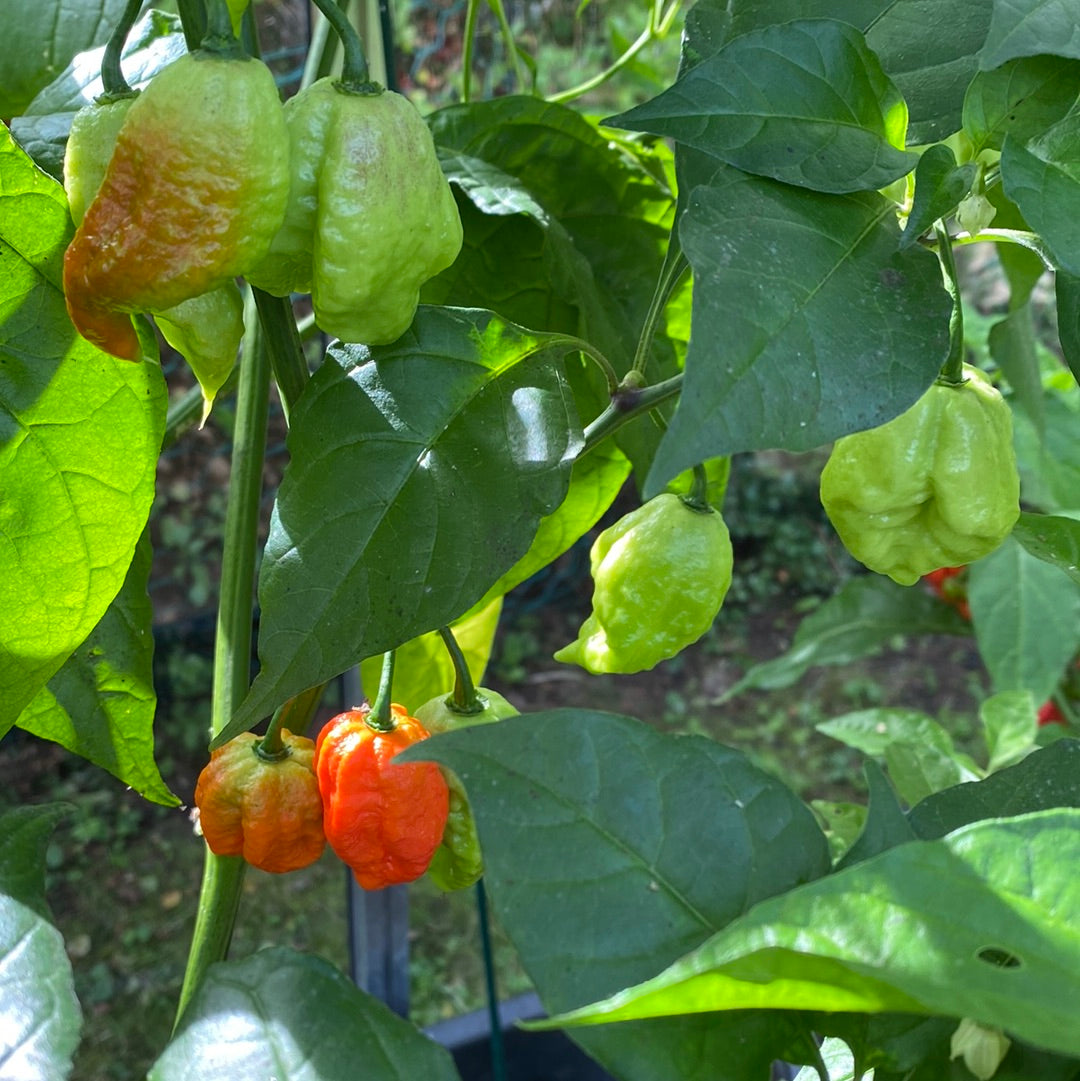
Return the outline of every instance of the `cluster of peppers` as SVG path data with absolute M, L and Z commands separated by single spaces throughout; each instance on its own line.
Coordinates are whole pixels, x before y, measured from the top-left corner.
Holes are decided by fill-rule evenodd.
M 365 889 L 374 890 L 415 880 L 426 872 L 439 887 L 447 891 L 469 887 L 482 876 L 483 864 L 476 827 L 464 788 L 455 774 L 433 763 L 393 763 L 394 756 L 432 734 L 466 726 L 493 722 L 518 713 L 502 696 L 478 687 L 465 707 L 455 705 L 453 696 L 435 698 L 410 716 L 401 705 L 392 704 L 385 719 L 367 705 L 338 714 L 324 725 L 316 741 L 281 730 L 278 750 L 266 751 L 263 740 L 248 732 L 216 749 L 198 778 L 195 793 L 202 833 L 211 851 L 220 856 L 240 856 L 257 868 L 277 874 L 298 870 L 318 860 L 327 843 Z
M 421 284 L 454 261 L 462 244 L 462 230 L 456 204 L 423 119 L 406 99 L 370 81 L 319 79 L 282 106 L 272 74 L 262 62 L 243 54 L 234 38 L 219 35 L 161 70 L 143 91 L 106 95 L 77 114 L 65 155 L 65 184 L 77 229 L 64 257 L 64 290 L 70 317 L 81 335 L 115 357 L 137 361 L 143 352 L 132 314 L 152 313 L 167 340 L 185 354 L 210 399 L 231 371 L 243 327 L 237 276 L 277 296 L 310 291 L 317 324 L 344 341 L 383 345 L 398 338 L 413 321 Z

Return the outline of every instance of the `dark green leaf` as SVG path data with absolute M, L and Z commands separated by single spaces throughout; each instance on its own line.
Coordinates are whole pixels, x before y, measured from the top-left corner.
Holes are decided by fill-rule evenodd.
M 996 68 L 1013 58 L 1043 54 L 1080 58 L 1080 29 L 1073 0 L 993 0 L 991 22 L 980 58 L 980 67 L 985 70 Z
M 74 114 L 104 92 L 100 76 L 100 69 L 104 47 L 76 55 L 63 73 L 41 91 L 27 107 L 23 116 L 14 118 L 11 124 L 12 134 L 40 167 L 58 179 L 62 179 L 64 151 Z M 133 88 L 142 88 L 155 73 L 187 50 L 178 18 L 174 15 L 151 9 L 133 27 L 127 38 L 123 52 L 125 78 Z
M 912 405 L 934 379 L 947 353 L 950 304 L 935 257 L 921 248 L 899 252 L 893 205 L 876 194 L 821 195 L 726 169 L 709 186 L 694 189 L 680 227 L 681 243 L 694 270 L 693 333 L 686 360 L 686 382 L 676 413 L 658 451 L 646 487 L 647 496 L 659 491 L 671 476 L 705 458 L 761 448 L 811 449 L 840 435 L 885 423 Z
M 1012 535 L 1030 554 L 1064 571 L 1076 584 L 1080 586 L 1080 523 L 1077 519 L 1063 516 L 1049 516 L 1022 512 Z
M 657 977 L 596 1004 L 552 1019 L 547 1025 L 605 1023 L 678 1013 L 761 1006 L 821 1010 L 895 1011 L 968 1017 L 1044 1048 L 1067 1054 L 1080 1055 L 1080 1030 L 1072 1023 L 1080 962 L 1080 942 L 1074 930 L 1080 906 L 1080 884 L 1071 867 L 1080 857 L 1080 810 L 1057 810 L 1018 818 L 975 823 L 937 841 L 919 841 L 897 846 L 870 860 L 765 901 Z
M 13 117 L 22 112 L 37 93 L 57 75 L 79 51 L 105 42 L 115 22 L 123 11 L 125 0 L 88 0 L 74 5 L 63 0 L 42 0 L 19 6 L 17 24 L 10 20 L 7 33 L 0 40 L 0 117 Z M 11 8 L 7 13 L 14 19 L 15 11 Z
M 918 159 L 903 151 L 908 109 L 856 28 L 830 19 L 802 20 L 750 32 L 729 42 L 720 51 L 695 66 L 655 99 L 605 122 L 612 126 L 667 136 L 749 172 L 824 192 L 841 193 L 881 188 L 909 172 Z
M 566 1009 L 636 981 L 695 946 L 759 900 L 826 873 L 829 865 L 825 840 L 808 809 L 778 781 L 752 766 L 742 754 L 700 737 L 666 737 L 638 721 L 599 712 L 554 710 L 436 737 L 407 752 L 409 758 L 435 759 L 451 767 L 465 783 L 477 821 L 486 864 L 485 878 L 497 914 L 548 1008 Z M 650 1081 L 661 1077 L 695 1081 L 724 1076 L 765 1076 L 779 1036 L 790 1028 L 785 1018 L 769 1014 L 668 1020 L 612 1032 L 581 1035 L 587 1050 L 621 1078 Z
M 1023 143 L 1040 135 L 1065 115 L 1077 99 L 1080 65 L 1077 61 L 1044 55 L 1013 60 L 991 71 L 978 73 L 971 82 L 964 100 L 963 127 L 972 144 L 972 151 L 976 155 L 987 149 L 1000 150 L 1007 133 Z
M 0 735 L 7 730 L 40 689 L 97 624 L 123 582 L 153 497 L 156 463 L 164 428 L 166 392 L 158 363 L 118 363 L 78 337 L 67 316 L 61 288 L 61 260 L 72 231 L 61 186 L 38 170 L 0 129 L 0 493 L 0 661 Z M 156 354 L 154 341 L 144 337 L 144 349 Z
M 290 459 L 276 501 L 259 576 L 261 670 L 249 694 L 215 745 L 245 730 L 293 694 L 336 676 L 359 659 L 383 652 L 462 616 L 529 549 L 542 518 L 555 512 L 567 494 L 572 462 L 581 446 L 581 428 L 559 358 L 570 346 L 565 337 L 530 333 L 485 311 L 421 307 L 412 328 L 395 344 L 373 349 L 335 344 L 293 411 L 288 441 Z
M 1080 275 L 1080 112 L 1059 122 L 1039 138 L 1025 145 L 1010 135 L 1006 136 L 1001 156 L 1001 174 L 1005 193 L 1016 204 L 1031 227 L 1040 235 L 1056 265 L 1073 275 Z
M 868 811 L 862 830 L 856 841 L 837 864 L 837 870 L 855 865 L 898 845 L 914 839 L 915 835 L 903 812 L 892 787 L 882 771 L 871 758 L 864 762 L 864 773 L 868 787 Z
M 1035 557 L 1010 537 L 997 551 L 971 565 L 968 585 L 969 601 L 979 650 L 997 691 L 1027 690 L 1038 704 L 1050 696 L 1066 666 L 1080 646 L 1080 587 L 1059 569 Z
M 153 649 L 152 611 L 147 591 L 152 555 L 148 535 L 143 535 L 123 586 L 98 625 L 18 718 L 17 726 L 42 738 L 51 740 L 98 765 L 148 799 L 171 807 L 181 802 L 165 786 L 154 759 L 153 723 L 156 705 L 152 666 Z
M 947 1070 L 950 1037 L 957 1024 L 954 1018 L 926 1018 L 915 1015 L 882 1013 L 878 1014 L 817 1014 L 816 1025 L 818 1031 L 840 1037 L 849 1047 L 858 1052 L 861 1066 L 874 1069 L 874 1081 L 888 1070 L 907 1074 L 928 1060 L 934 1061 L 940 1070 Z M 935 1076 L 935 1081 L 946 1081 L 946 1074 Z M 956 1081 L 970 1081 L 969 1075 Z
M 938 838 L 971 823 L 986 819 L 1015 816 L 1058 807 L 1080 807 L 1080 740 L 1064 738 L 1045 748 L 1035 751 L 1018 764 L 995 773 L 981 781 L 960 785 L 928 797 L 909 811 L 908 818 L 916 834 L 925 840 Z
M 751 31 L 800 19 L 829 18 L 843 21 L 863 30 L 871 25 L 898 0 L 704 0 L 700 0 L 692 10 L 696 11 L 706 5 L 723 7 L 729 13 L 731 38 Z
M 990 22 L 989 0 L 896 0 L 884 6 L 881 15 L 865 28 L 867 44 L 877 54 L 886 73 L 906 100 L 909 111 L 908 144 L 922 144 L 944 139 L 960 128 L 965 91 L 977 69 L 979 51 L 983 45 Z
M 777 689 L 793 685 L 811 667 L 821 665 L 841 665 L 878 652 L 898 634 L 967 634 L 971 627 L 954 609 L 921 590 L 902 587 L 883 577 L 874 575 L 854 578 L 802 622 L 788 651 L 780 657 L 755 666 L 724 695 L 724 700 L 749 689 Z
M 1012 310 L 1005 318 L 998 321 L 991 327 L 989 338 L 990 353 L 1014 391 L 1016 404 L 1025 411 L 1037 430 L 1042 431 L 1044 426 L 1044 398 L 1036 338 L 1036 328 L 1030 303 L 1025 302 Z
M 958 167 L 953 151 L 945 144 L 936 144 L 925 151 L 920 158 L 915 175 L 915 189 L 912 207 L 900 244 L 901 248 L 907 248 L 931 228 L 935 221 L 951 214 L 970 188 L 975 176 L 976 168 L 972 162 Z
M 45 849 L 52 829 L 69 808 L 51 805 L 19 808 L 0 815 L 0 986 L 2 993 L 0 1036 L 0 1076 L 13 1081 L 63 1080 L 68 1077 L 81 1026 L 81 1015 L 74 989 L 71 968 L 60 933 L 50 924 L 44 897 Z
M 1075 379 L 1080 383 L 1080 278 L 1060 271 L 1056 274 L 1055 290 L 1057 313 L 1058 335 L 1063 355 Z
M 325 960 L 283 948 L 271 948 L 240 961 L 213 964 L 185 1012 L 177 1033 L 149 1072 L 148 1081 L 310 1081 L 360 1081 L 460 1081 L 449 1052 L 430 1040 L 376 999 L 363 992 Z

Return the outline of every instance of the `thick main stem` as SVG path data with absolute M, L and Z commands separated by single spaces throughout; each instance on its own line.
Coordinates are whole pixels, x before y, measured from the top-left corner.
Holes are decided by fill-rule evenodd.
M 246 313 L 249 331 L 241 361 L 229 494 L 226 514 L 221 584 L 216 634 L 210 729 L 211 738 L 223 729 L 249 688 L 256 551 L 266 438 L 270 365 L 264 339 L 256 326 L 253 307 L 249 304 Z M 245 865 L 239 857 L 217 857 L 207 849 L 197 916 L 176 1017 L 178 1022 L 210 965 L 226 958 L 238 907 Z

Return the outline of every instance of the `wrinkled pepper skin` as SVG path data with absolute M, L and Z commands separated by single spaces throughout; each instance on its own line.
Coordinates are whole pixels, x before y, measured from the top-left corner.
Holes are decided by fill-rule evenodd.
M 580 629 L 576 640 L 556 653 L 555 660 L 578 664 L 593 673 L 633 673 L 650 669 L 694 642 L 711 627 L 732 580 L 733 556 L 729 533 L 719 511 L 695 509 L 673 493 L 660 494 L 597 536 L 589 554 L 594 585 L 593 610 Z
M 152 312 L 165 340 L 186 359 L 202 388 L 205 403 L 204 422 L 215 395 L 232 371 L 244 331 L 242 298 L 235 281 L 229 282 L 167 310 Z M 133 94 L 110 101 L 99 101 L 81 109 L 73 119 L 65 153 L 64 180 L 71 216 L 77 227 L 81 223 L 105 176 L 120 130 L 137 95 Z
M 319 858 L 325 847 L 322 803 L 313 769 L 314 741 L 283 730 L 281 736 L 288 755 L 278 760 L 265 760 L 257 749 L 258 737 L 248 732 L 214 750 L 198 779 L 195 794 L 203 835 L 212 852 L 220 856 L 241 856 L 251 865 L 271 873 L 285 873 L 308 866 Z
M 427 875 L 439 889 L 449 892 L 466 888 L 478 881 L 483 872 L 483 859 L 474 819 L 464 786 L 453 771 L 442 768 L 449 790 L 449 814 L 442 840 L 430 863 Z M 415 716 L 432 735 L 467 727 L 494 723 L 518 714 L 518 710 L 500 694 L 485 688 L 476 688 L 481 708 L 475 712 L 462 712 L 454 708 L 452 697 L 443 695 L 430 700 L 415 711 Z
M 345 91 L 329 78 L 317 81 L 286 103 L 285 110 L 292 145 L 289 205 L 284 224 L 263 263 L 248 274 L 250 283 L 276 295 L 310 291 L 317 324 L 327 333 L 345 341 L 373 345 L 393 342 L 412 324 L 422 283 L 453 263 L 462 245 L 462 227 L 452 191 L 442 172 L 428 127 L 409 101 L 395 92 L 360 94 Z
M 113 355 L 130 361 L 139 358 L 138 341 L 128 313 L 165 310 L 225 284 L 263 258 L 283 219 L 288 196 L 288 137 L 273 77 L 261 61 L 208 53 L 185 54 L 160 72 L 130 105 L 101 185 L 64 256 L 64 287 L 70 316 L 81 335 Z
M 398 752 L 429 736 L 427 730 L 398 704 L 391 707 L 394 729 L 388 732 L 379 731 L 367 724 L 368 708 L 349 710 L 329 720 L 316 741 L 315 768 L 324 807 L 324 828 L 328 842 L 365 890 L 375 890 L 417 879 L 426 871 L 445 829 L 449 807 L 449 790 L 438 766 L 433 763 L 393 764 L 392 759 Z
M 1019 515 L 1019 481 L 1012 439 L 1011 409 L 978 369 L 964 365 L 965 383 L 955 386 L 936 382 L 912 408 L 883 426 L 839 439 L 821 474 L 820 495 L 827 514 L 848 551 L 870 569 L 906 586 L 941 567 L 965 565 L 994 551 L 1010 533 Z

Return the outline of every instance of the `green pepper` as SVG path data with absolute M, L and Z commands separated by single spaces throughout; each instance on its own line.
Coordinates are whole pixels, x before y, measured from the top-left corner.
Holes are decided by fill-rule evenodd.
M 403 96 L 372 86 L 370 92 L 356 92 L 327 77 L 312 84 L 286 103 L 285 112 L 291 143 L 291 184 L 287 214 L 266 258 L 246 275 L 250 283 L 277 296 L 310 291 L 317 325 L 343 341 L 382 345 L 396 340 L 413 321 L 421 284 L 454 262 L 462 244 L 462 229 L 454 197 L 441 170 L 430 131 L 416 109 Z
M 632 673 L 650 669 L 697 640 L 711 627 L 731 583 L 733 558 L 729 533 L 720 513 L 711 508 L 699 508 L 673 493 L 660 494 L 597 536 L 590 553 L 594 585 L 593 610 L 580 629 L 576 640 L 554 654 L 556 660 L 578 664 L 594 673 Z
M 1007 403 L 979 370 L 965 364 L 962 384 L 936 382 L 906 413 L 879 427 L 838 439 L 822 473 L 820 488 L 822 505 L 848 551 L 865 566 L 907 586 L 940 567 L 965 565 L 990 553 L 1008 536 L 1019 515 L 1019 480 L 1012 440 L 1011 412 Z
M 457 775 L 444 767 L 443 772 L 449 788 L 449 815 L 441 844 L 436 850 L 428 870 L 429 876 L 438 888 L 448 892 L 465 888 L 474 884 L 483 874 L 483 859 L 472 813 L 464 787 Z M 464 711 L 454 706 L 453 696 L 438 696 L 417 709 L 414 714 L 431 735 L 460 728 L 492 723 L 518 714 L 518 710 L 501 695 L 485 688 L 476 688 L 477 708 L 471 711 Z

